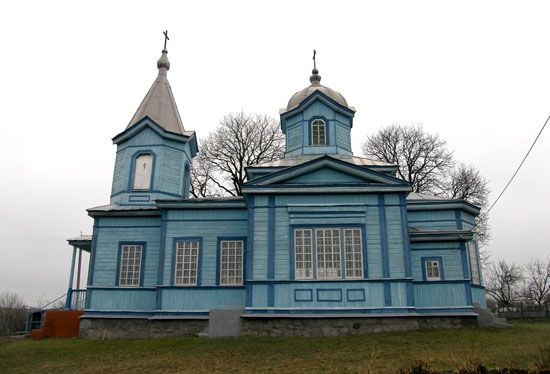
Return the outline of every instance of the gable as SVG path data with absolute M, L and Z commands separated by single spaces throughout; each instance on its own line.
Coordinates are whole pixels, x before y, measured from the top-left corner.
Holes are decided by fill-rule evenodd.
M 243 192 L 267 192 L 271 191 L 284 192 L 284 190 L 296 190 L 293 192 L 312 192 L 322 189 L 328 189 L 333 192 L 339 191 L 349 193 L 379 190 L 410 191 L 410 184 L 402 180 L 325 155 L 317 159 L 278 171 L 245 183 L 243 187 Z
M 332 183 L 330 184 L 339 183 L 364 183 L 368 181 L 363 178 L 360 178 L 334 169 L 329 167 L 326 167 L 319 169 L 297 177 L 287 180 L 281 183 L 288 184 L 323 184 Z

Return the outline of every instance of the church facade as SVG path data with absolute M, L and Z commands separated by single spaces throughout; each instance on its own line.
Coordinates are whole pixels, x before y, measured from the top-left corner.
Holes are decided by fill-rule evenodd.
M 81 319 L 81 336 L 95 337 L 107 333 L 131 336 L 153 336 L 207 332 L 217 312 L 232 311 L 243 334 L 338 334 L 392 329 L 470 323 L 475 320 L 474 303 L 485 304 L 485 296 L 474 227 L 479 208 L 465 201 L 445 199 L 411 192 L 411 184 L 395 177 L 397 168 L 393 165 L 354 156 L 351 147 L 351 134 L 355 111 L 340 93 L 320 84 L 319 72 L 314 68 L 307 87 L 293 95 L 280 114 L 281 128 L 286 137 L 286 151 L 283 159 L 248 167 L 242 198 L 189 198 L 191 163 L 198 150 L 195 132 L 184 129 L 167 77 L 170 66 L 165 49 L 157 65 L 159 74 L 126 129 L 112 139 L 117 147 L 110 204 L 87 209 L 94 222 L 84 315 Z

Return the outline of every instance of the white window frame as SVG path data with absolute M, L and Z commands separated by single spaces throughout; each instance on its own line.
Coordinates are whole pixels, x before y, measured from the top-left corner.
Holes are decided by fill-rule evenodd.
M 121 287 L 139 287 L 141 284 L 141 274 L 143 250 L 143 245 L 139 244 L 129 244 L 122 244 L 120 248 L 120 264 L 118 284 Z
M 471 283 L 480 285 L 480 271 L 479 267 L 478 258 L 477 247 L 475 241 L 470 241 L 467 243 L 468 247 L 468 251 L 470 263 L 470 269 Z
M 198 267 L 200 252 L 200 240 L 182 240 L 180 241 L 176 241 L 176 245 L 174 263 L 174 285 L 181 286 L 196 286 L 198 282 Z
M 363 255 L 362 230 L 359 228 L 343 228 L 344 250 L 344 270 L 346 279 L 359 279 L 364 277 L 363 268 L 364 264 L 363 259 Z
M 220 240 L 220 265 L 219 284 L 223 286 L 239 286 L 243 284 L 244 241 L 236 239 L 235 240 L 229 239 Z M 231 253 L 231 249 L 233 249 L 233 253 Z
M 439 281 L 442 279 L 441 274 L 441 262 L 438 260 L 433 260 L 427 259 L 424 263 L 426 278 L 427 281 Z M 435 275 L 433 269 L 434 269 L 433 265 L 435 264 L 438 265 L 434 268 L 437 269 L 437 275 Z M 432 268 L 431 275 L 430 274 L 430 268 L 430 264 Z
M 143 153 L 136 156 L 134 160 L 134 164 L 132 180 L 132 190 L 146 191 L 151 189 L 151 181 L 153 173 L 153 168 L 154 158 L 152 153 Z M 149 168 L 148 173 L 138 178 L 138 174 L 141 173 L 140 163 L 140 159 L 145 158 L 143 157 L 147 157 Z M 141 183 L 138 186 L 137 183 Z
M 312 122 L 311 127 L 311 133 L 312 145 L 317 146 L 327 146 L 327 127 L 325 121 L 317 119 Z M 316 132 L 317 129 L 317 134 Z
M 296 228 L 294 231 L 294 269 L 295 279 L 313 279 L 313 261 L 314 263 L 313 254 L 313 230 L 309 228 Z M 309 236 L 309 244 L 305 243 L 305 236 L 306 232 Z
M 341 244 L 340 235 L 341 229 L 337 227 L 333 227 L 329 228 L 315 228 L 315 235 L 316 261 L 317 279 L 343 279 L 342 272 Z M 324 242 L 321 245 L 320 241 Z

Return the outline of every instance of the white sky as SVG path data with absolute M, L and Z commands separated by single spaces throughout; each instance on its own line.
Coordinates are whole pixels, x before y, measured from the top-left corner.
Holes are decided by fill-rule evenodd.
M 354 153 L 361 156 L 360 145 L 368 135 L 391 123 L 423 123 L 427 131 L 442 135 L 459 160 L 475 164 L 490 181 L 493 199 L 506 183 L 550 112 L 550 3 L 529 1 L 386 1 L 382 2 L 320 1 L 266 1 L 141 2 L 11 1 L 0 4 L 0 97 L 2 120 L 0 136 L 0 291 L 18 292 L 32 305 L 40 298 L 51 300 L 67 291 L 71 251 L 64 239 L 91 231 L 93 222 L 84 209 L 108 203 L 116 148 L 109 139 L 123 131 L 155 77 L 163 39 L 162 30 L 169 29 L 170 80 L 186 130 L 195 130 L 200 138 L 206 136 L 224 114 L 242 110 L 276 116 L 293 93 L 309 84 L 312 48 L 316 48 L 322 83 L 341 92 L 357 110 L 352 134 Z M 548 255 L 550 248 L 550 169 L 550 130 L 546 130 L 513 184 L 491 214 L 493 238 L 489 249 L 495 256 L 519 262 Z

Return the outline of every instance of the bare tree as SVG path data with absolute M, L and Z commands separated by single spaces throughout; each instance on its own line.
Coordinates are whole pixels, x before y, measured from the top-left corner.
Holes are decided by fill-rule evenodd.
M 453 169 L 444 183 L 445 187 L 444 195 L 453 199 L 462 199 L 482 208 L 480 215 L 476 219 L 476 230 L 478 241 L 482 244 L 486 244 L 490 238 L 490 228 L 488 218 L 484 211 L 488 204 L 488 195 L 490 191 L 488 187 L 488 180 L 482 176 L 478 170 L 472 165 L 460 163 L 453 168 Z M 488 253 L 482 252 L 481 260 L 484 266 L 488 265 Z
M 535 304 L 540 305 L 550 301 L 550 257 L 545 260 L 537 259 L 531 259 L 529 263 L 525 265 L 524 269 L 525 279 L 525 297 L 531 302 Z
M 362 150 L 365 155 L 374 159 L 394 164 L 398 167 L 397 173 L 400 178 L 410 182 L 414 192 L 441 194 L 444 187 L 442 182 L 454 165 L 452 152 L 447 150 L 445 141 L 439 138 L 439 136 L 426 133 L 421 125 L 412 125 L 406 126 L 394 124 L 382 129 L 377 133 L 368 137 L 366 141 L 362 146 Z
M 486 291 L 490 296 L 496 300 L 499 306 L 510 306 L 519 296 L 518 286 L 522 278 L 522 271 L 521 267 L 514 263 L 507 264 L 502 258 L 501 260 L 489 267 L 485 279 L 485 285 Z
M 24 329 L 27 312 L 25 304 L 20 296 L 14 293 L 6 292 L 0 294 L 0 336 L 8 336 L 18 331 L 22 331 Z
M 248 114 L 242 112 L 228 114 L 221 120 L 220 125 L 201 142 L 202 162 L 207 163 L 199 167 L 209 172 L 206 187 L 202 187 L 202 192 L 199 184 L 195 190 L 198 196 L 213 196 L 207 185 L 218 187 L 220 194 L 238 196 L 242 195 L 242 186 L 246 179 L 245 168 L 247 166 L 278 159 L 284 155 L 284 136 L 280 130 L 278 120 L 264 115 Z
M 453 158 L 453 154 L 446 148 L 446 142 L 435 135 L 426 133 L 421 125 L 410 125 L 406 126 L 395 124 L 382 129 L 377 133 L 368 137 L 362 148 L 364 155 L 378 160 L 394 164 L 398 167 L 397 176 L 411 183 L 414 192 L 424 193 L 456 199 L 464 199 L 482 208 L 486 207 L 489 190 L 487 181 L 474 166 L 461 163 L 457 165 Z M 489 239 L 489 231 L 488 216 L 481 214 L 476 220 L 476 230 L 480 244 L 486 244 Z M 481 252 L 482 264 L 486 265 L 488 257 L 487 253 Z
M 191 171 L 190 195 L 195 198 L 214 197 L 218 197 L 223 195 L 223 192 L 216 183 L 216 174 L 214 168 L 214 164 L 210 162 L 205 156 L 203 152 L 199 152 L 193 160 Z

